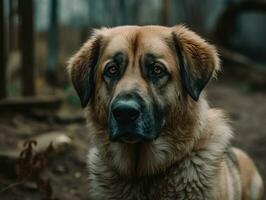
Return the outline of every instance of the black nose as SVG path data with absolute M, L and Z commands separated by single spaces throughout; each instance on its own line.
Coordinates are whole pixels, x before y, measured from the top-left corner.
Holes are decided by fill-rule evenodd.
M 136 120 L 139 117 L 140 113 L 140 107 L 138 103 L 132 100 L 121 100 L 117 102 L 116 102 L 114 106 L 113 107 L 112 112 L 114 117 L 117 122 L 128 122 Z

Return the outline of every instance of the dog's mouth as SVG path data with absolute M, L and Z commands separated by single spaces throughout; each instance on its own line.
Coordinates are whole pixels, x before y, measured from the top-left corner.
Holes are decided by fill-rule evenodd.
M 109 117 L 108 130 L 109 128 L 109 135 L 110 141 L 115 142 L 119 142 L 127 144 L 147 143 L 152 141 L 159 137 L 160 129 L 156 127 L 154 120 L 151 115 L 146 113 L 146 115 L 142 115 L 136 120 L 128 122 L 122 122 L 115 120 L 113 116 L 111 114 Z
M 126 135 L 121 137 L 120 140 L 120 141 L 124 143 L 133 144 L 139 143 L 142 141 L 140 139 L 133 136 L 129 134 Z

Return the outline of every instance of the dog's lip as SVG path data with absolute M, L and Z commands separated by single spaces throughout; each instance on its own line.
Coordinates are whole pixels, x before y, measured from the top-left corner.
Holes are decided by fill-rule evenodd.
M 141 142 L 141 140 L 137 138 L 136 139 L 133 135 L 132 137 L 129 133 L 129 135 L 124 136 L 120 138 L 121 141 L 125 143 L 134 144 Z
M 139 139 L 133 140 L 128 140 L 124 138 L 121 138 L 121 141 L 125 142 L 123 143 L 135 144 L 140 142 L 140 140 Z

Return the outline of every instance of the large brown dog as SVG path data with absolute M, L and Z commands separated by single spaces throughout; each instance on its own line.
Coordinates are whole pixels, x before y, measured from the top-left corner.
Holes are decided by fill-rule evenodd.
M 216 199 L 222 200 L 243 199 L 263 199 L 263 182 L 253 163 L 247 155 L 240 150 L 230 148 L 231 130 L 222 111 L 209 108 L 202 90 L 219 69 L 219 59 L 215 48 L 197 35 L 183 26 L 168 27 L 156 26 L 125 26 L 108 29 L 95 30 L 91 37 L 77 53 L 69 60 L 69 70 L 73 84 L 81 100 L 82 106 L 86 108 L 90 134 L 94 145 L 90 150 L 88 158 L 89 180 L 89 194 L 91 199 Z

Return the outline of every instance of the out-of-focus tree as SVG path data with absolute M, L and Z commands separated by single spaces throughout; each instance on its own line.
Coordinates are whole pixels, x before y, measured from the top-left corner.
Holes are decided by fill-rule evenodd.
M 58 62 L 58 10 L 59 6 L 58 4 L 58 0 L 50 0 L 51 9 L 50 10 L 50 18 L 49 35 L 48 54 L 48 64 L 46 70 L 46 78 L 49 84 L 53 85 L 57 85 L 56 80 L 57 80 L 56 75 L 56 69 Z
M 15 19 L 17 10 L 16 9 L 17 1 L 15 0 L 9 0 L 9 35 L 8 33 L 9 37 L 9 51 L 13 51 L 17 48 L 16 43 L 17 45 L 16 40 L 17 36 L 16 35 L 15 24 L 16 26 Z
M 171 12 L 170 14 L 171 10 L 170 12 L 171 4 L 171 0 L 163 0 L 162 5 L 162 12 L 161 10 L 162 14 L 161 13 L 162 17 L 162 25 L 166 25 L 165 26 L 169 25 L 170 16 Z
M 2 0 L 0 2 L 0 53 L 1 51 L 0 56 L 0 99 L 6 97 L 6 53 L 5 36 L 5 28 L 4 11 L 4 1 Z
M 34 68 L 34 43 L 33 10 L 33 0 L 19 0 L 19 4 L 18 5 L 19 9 L 20 23 L 20 39 L 19 37 L 22 59 L 22 92 L 24 96 L 31 96 L 35 95 L 35 84 L 34 77 L 35 73 Z

